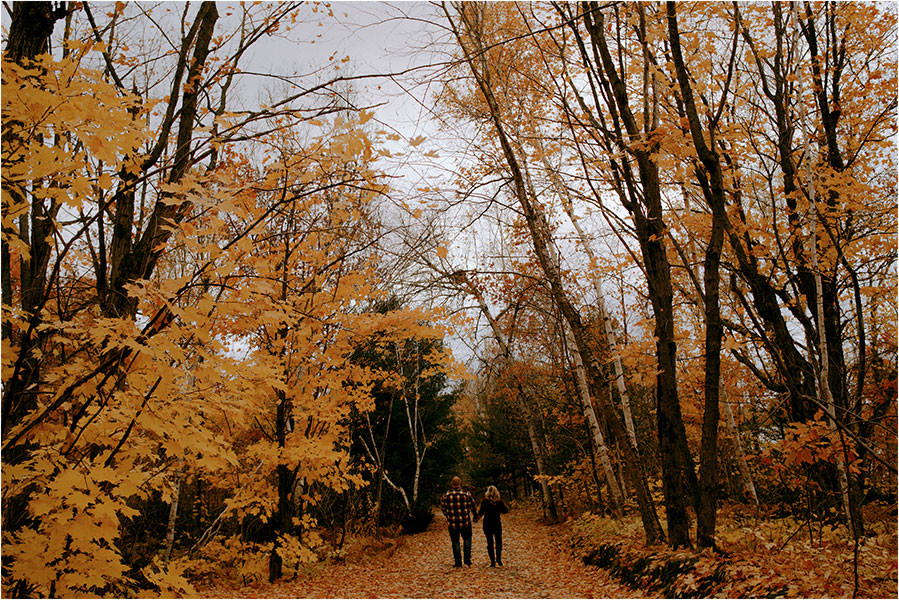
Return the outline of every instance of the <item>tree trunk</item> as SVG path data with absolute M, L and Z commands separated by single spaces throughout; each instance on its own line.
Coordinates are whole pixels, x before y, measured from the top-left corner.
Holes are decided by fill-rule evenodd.
M 619 489 L 621 490 L 623 502 L 627 502 L 629 493 L 628 484 L 626 477 L 626 470 L 620 457 L 624 454 L 621 449 L 621 444 L 616 442 L 617 459 L 614 464 L 618 467 L 616 469 L 616 474 L 619 484 Z
M 162 193 L 140 238 L 132 246 L 130 225 L 124 221 L 128 213 L 134 214 L 134 193 L 135 177 L 128 175 L 120 181 L 116 197 L 118 210 L 120 201 L 132 203 L 123 209 L 122 218 L 118 217 L 110 250 L 110 263 L 112 270 L 109 279 L 110 290 L 103 307 L 106 316 L 134 316 L 137 308 L 136 300 L 128 296 L 126 287 L 137 279 L 150 279 L 172 233 L 172 226 L 185 218 L 191 207 L 190 201 L 175 202 L 169 193 Z M 166 180 L 170 186 L 180 182 L 191 166 L 192 154 L 191 144 L 196 125 L 196 119 L 201 91 L 199 83 L 210 51 L 215 25 L 219 15 L 214 2 L 208 0 L 203 2 L 190 33 L 184 41 L 186 46 L 196 35 L 193 56 L 189 61 L 186 56 L 187 46 L 176 70 L 175 93 L 182 91 L 180 119 L 172 165 Z M 150 155 L 141 168 L 150 169 L 157 157 Z M 180 77 L 187 63 L 187 85 L 180 86 Z
M 612 501 L 612 510 L 616 518 L 620 518 L 623 513 L 623 502 L 621 491 L 618 486 L 609 456 L 608 450 L 599 425 L 590 396 L 586 375 L 581 355 L 577 348 L 572 345 L 571 349 L 575 372 L 577 389 L 593 439 L 606 479 Z
M 682 56 L 675 3 L 670 1 L 666 4 L 670 47 L 678 82 L 696 154 L 703 168 L 694 171 L 704 196 L 712 212 L 712 226 L 704 261 L 705 363 L 705 402 L 703 414 L 699 492 L 697 504 L 697 544 L 701 547 L 713 547 L 716 524 L 718 432 L 720 381 L 720 354 L 723 330 L 720 315 L 720 265 L 726 225 L 725 191 L 721 160 L 714 147 L 707 144 L 695 103 L 688 73 Z M 737 48 L 738 32 L 735 31 L 730 66 L 732 70 Z M 709 138 L 715 140 L 717 117 L 709 123 Z M 728 88 L 725 84 L 721 102 L 726 96 Z
M 20 333 L 19 360 L 11 377 L 5 381 L 0 426 L 4 435 L 36 406 L 36 384 L 40 378 L 40 360 L 33 356 L 35 349 L 39 348 L 45 335 L 35 328 L 41 323 L 39 313 L 43 306 L 46 289 L 46 273 L 51 251 L 52 222 L 59 208 L 55 201 L 48 209 L 43 200 L 32 200 L 29 212 L 21 216 L 18 234 L 8 230 L 4 232 L 0 249 L 2 278 L 2 304 L 12 308 L 11 256 L 7 236 L 18 236 L 28 248 L 28 255 L 20 258 L 21 308 L 28 317 L 28 328 Z M 67 3 L 61 1 L 56 9 L 53 2 L 14 2 L 12 12 L 4 59 L 25 67 L 40 55 L 48 52 L 50 39 L 56 21 L 68 14 Z M 4 146 L 26 143 L 24 134 L 13 119 L 4 132 L 2 142 Z M 4 192 L 9 195 L 12 204 L 25 205 L 28 201 L 28 190 L 13 186 L 4 186 Z M 3 319 L 0 335 L 6 340 L 13 335 L 7 319 Z M 4 210 L 10 207 L 4 198 Z
M 839 295 L 835 273 L 824 275 L 818 265 L 817 240 L 818 212 L 812 174 L 808 135 L 805 130 L 806 112 L 805 104 L 801 103 L 802 107 L 803 133 L 806 155 L 812 229 L 810 236 L 812 243 L 811 269 L 815 277 L 816 310 L 815 314 L 820 348 L 821 376 L 820 388 L 824 391 L 832 428 L 843 446 L 845 442 L 843 431 L 837 431 L 837 418 L 845 424 L 856 423 L 855 433 L 858 433 L 859 418 L 848 416 L 849 396 L 845 380 L 846 366 L 842 343 Z M 806 23 L 802 30 L 808 43 L 811 56 L 813 90 L 823 129 L 823 147 L 828 165 L 835 173 L 842 173 L 847 166 L 839 149 L 837 124 L 841 115 L 839 99 L 841 89 L 840 78 L 845 62 L 845 56 L 840 56 L 832 69 L 831 82 L 822 71 L 822 60 L 819 54 L 815 20 L 810 3 L 805 4 Z M 856 544 L 864 532 L 864 519 L 861 505 L 863 494 L 861 474 L 853 478 L 849 473 L 845 461 L 845 449 L 841 448 L 837 457 L 837 473 L 844 509 Z M 840 205 L 840 193 L 831 187 L 823 198 L 831 209 Z M 838 28 L 833 10 L 824 12 L 828 27 L 836 32 Z M 834 33 L 833 44 L 838 44 Z M 832 96 L 828 100 L 828 89 Z M 823 222 L 826 215 L 820 215 Z
M 666 245 L 658 166 L 653 156 L 654 147 L 643 143 L 631 144 L 630 140 L 644 139 L 644 135 L 631 112 L 627 87 L 619 75 L 606 41 L 604 16 L 596 2 L 586 2 L 582 17 L 589 36 L 602 80 L 608 84 L 608 108 L 615 112 L 627 135 L 619 131 L 620 142 L 629 145 L 636 159 L 637 178 L 628 163 L 622 162 L 621 169 L 627 183 L 627 194 L 623 190 L 621 197 L 634 220 L 641 249 L 655 322 L 656 351 L 658 370 L 656 385 L 657 430 L 661 455 L 663 487 L 668 525 L 668 543 L 673 547 L 690 546 L 689 521 L 686 506 L 687 498 L 696 498 L 697 483 L 693 461 L 688 445 L 679 402 L 676 373 L 676 344 L 674 334 L 673 293 Z M 642 187 L 642 194 L 636 194 L 637 179 Z
M 811 269 L 814 275 L 815 291 L 815 315 L 818 326 L 818 351 L 820 375 L 817 381 L 819 394 L 825 406 L 831 434 L 831 444 L 840 446 L 835 455 L 838 486 L 844 513 L 850 528 L 854 535 L 859 531 L 855 522 L 855 513 L 851 506 L 847 471 L 843 455 L 843 437 L 836 424 L 837 415 L 835 398 L 831 388 L 832 383 L 830 372 L 831 355 L 828 348 L 828 336 L 825 330 L 826 326 L 823 284 L 818 261 L 818 215 L 814 176 L 808 134 L 806 130 L 807 116 L 804 103 L 800 102 L 804 149 L 806 154 L 806 172 L 808 180 L 810 230 L 808 236 L 808 253 L 811 259 Z M 836 386 L 842 389 L 842 381 Z
M 743 489 L 758 509 L 759 503 L 756 491 L 742 446 L 742 442 L 735 421 L 732 409 L 729 400 L 725 399 L 722 404 L 727 428 L 734 447 L 734 453 L 741 479 Z
M 64 17 L 68 11 L 66 2 L 52 2 L 38 1 L 36 2 L 17 2 L 12 5 L 12 13 L 5 54 L 5 59 L 13 61 L 17 64 L 22 65 L 40 55 L 48 52 L 50 40 L 56 21 Z
M 637 441 L 630 403 L 630 399 L 617 346 L 616 337 L 613 324 L 606 308 L 605 299 L 598 276 L 592 269 L 590 278 L 596 295 L 596 307 L 603 325 L 606 345 L 611 355 L 617 389 L 619 396 L 626 429 L 634 447 L 640 449 Z M 581 245 L 587 255 L 591 265 L 599 265 L 598 259 L 588 238 L 583 230 L 575 213 L 571 196 L 559 177 L 557 172 L 552 169 L 539 138 L 535 138 L 535 145 L 550 178 L 553 188 L 560 197 L 565 211 L 575 230 Z
M 278 498 L 276 513 L 270 519 L 270 523 L 275 539 L 269 562 L 269 582 L 273 582 L 281 578 L 283 573 L 283 560 L 278 551 L 280 547 L 279 537 L 290 531 L 293 521 L 293 510 L 294 506 L 292 494 L 295 481 L 295 474 L 287 465 L 278 464 L 276 469 Z M 290 404 L 283 391 L 279 390 L 275 427 L 275 432 L 279 450 L 285 448 L 291 410 Z
M 402 393 L 414 455 L 415 466 L 412 490 L 412 499 L 411 506 L 406 502 L 410 515 L 412 506 L 417 505 L 421 468 L 428 446 L 419 411 L 419 400 L 420 396 L 419 381 L 421 373 L 420 354 L 420 347 L 416 344 L 416 365 L 414 370 L 415 382 L 415 393 L 411 408 L 405 389 L 405 384 L 403 383 Z M 398 345 L 396 350 L 398 372 L 403 373 L 402 364 Z
M 175 537 L 175 527 L 178 513 L 183 477 L 183 471 L 179 469 L 176 478 L 172 500 L 170 506 L 168 520 L 164 561 L 168 563 L 171 557 L 174 545 Z
M 596 461 L 596 457 L 599 451 L 595 446 L 595 442 L 590 435 L 591 443 L 591 450 L 588 454 L 591 464 L 591 473 L 597 490 L 596 495 L 598 511 L 600 515 L 605 515 L 606 513 L 605 503 L 601 488 L 602 486 L 598 472 Z M 616 475 L 613 466 L 612 471 L 612 479 L 615 479 Z M 616 481 L 616 488 L 617 486 L 617 478 Z

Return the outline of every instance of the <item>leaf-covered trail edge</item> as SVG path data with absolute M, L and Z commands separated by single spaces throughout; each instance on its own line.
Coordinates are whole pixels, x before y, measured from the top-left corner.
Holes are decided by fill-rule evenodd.
M 202 590 L 203 597 L 334 598 L 607 598 L 648 597 L 645 592 L 631 589 L 615 581 L 606 571 L 585 565 L 571 554 L 569 543 L 569 531 L 564 525 L 548 526 L 539 522 L 537 512 L 521 508 L 505 515 L 503 521 L 503 567 L 490 568 L 485 539 L 479 522 L 474 525 L 472 544 L 472 568 L 453 568 L 450 542 L 444 517 L 439 512 L 425 533 L 400 537 L 395 548 L 370 556 L 359 556 L 350 561 L 329 564 L 309 575 L 273 584 L 253 584 L 237 588 L 215 588 Z

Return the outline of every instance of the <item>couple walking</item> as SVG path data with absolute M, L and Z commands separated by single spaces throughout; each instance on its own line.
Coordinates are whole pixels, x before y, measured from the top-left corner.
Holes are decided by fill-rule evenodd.
M 508 508 L 502 500 L 496 487 L 489 486 L 480 506 L 476 508 L 473 496 L 467 491 L 463 489 L 461 479 L 457 476 L 451 480 L 451 488 L 441 499 L 441 509 L 447 520 L 455 567 L 461 567 L 464 553 L 464 563 L 471 567 L 471 545 L 472 533 L 471 514 L 476 522 L 480 517 L 484 517 L 483 528 L 487 542 L 487 549 L 492 567 L 502 566 L 502 535 L 501 514 L 508 512 Z

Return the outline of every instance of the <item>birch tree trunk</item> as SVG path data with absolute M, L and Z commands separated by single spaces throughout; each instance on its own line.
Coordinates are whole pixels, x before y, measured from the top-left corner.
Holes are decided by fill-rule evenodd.
M 420 360 L 420 348 L 416 346 L 415 390 L 414 399 L 411 409 L 409 399 L 406 393 L 405 384 L 403 384 L 402 393 L 415 459 L 415 467 L 412 491 L 412 505 L 417 504 L 421 468 L 427 448 L 427 441 L 419 411 L 419 401 L 420 397 L 419 380 L 421 371 Z M 398 372 L 402 373 L 402 367 L 398 344 L 396 350 Z M 407 500 L 407 507 L 411 514 L 411 508 Z
M 830 374 L 829 370 L 830 358 L 827 336 L 825 332 L 824 295 L 821 273 L 819 269 L 817 243 L 818 236 L 816 199 L 815 186 L 807 127 L 807 113 L 805 103 L 800 100 L 803 144 L 805 155 L 809 208 L 810 229 L 807 241 L 812 271 L 814 275 L 815 289 L 815 307 L 818 330 L 819 376 L 816 380 L 816 387 L 825 405 L 830 429 L 831 443 L 835 444 L 839 441 L 840 448 L 835 452 L 836 469 L 840 495 L 847 522 L 853 532 L 857 530 L 850 502 L 848 478 L 842 447 L 843 437 L 836 423 L 836 405 L 830 385 Z
M 606 478 L 612 502 L 612 507 L 616 517 L 620 517 L 623 512 L 623 500 L 609 455 L 607 447 L 598 422 L 590 396 L 585 370 L 580 353 L 572 343 L 572 359 L 575 369 L 577 388 L 592 435 L 596 450 Z
M 623 514 L 623 497 L 614 474 L 607 447 L 599 425 L 591 398 L 581 351 L 568 328 L 563 324 L 575 368 L 577 389 L 608 483 L 616 516 Z M 629 398 L 610 320 L 606 311 L 604 298 L 598 277 L 591 270 L 591 279 L 597 298 L 597 307 L 604 325 L 607 344 L 613 356 L 613 361 L 625 425 L 633 448 L 638 448 L 630 406 Z M 562 200 L 566 213 L 576 230 L 580 242 L 593 265 L 598 264 L 596 256 L 574 213 L 570 195 L 549 163 L 539 138 L 535 138 L 536 147 L 556 192 Z M 559 270 L 560 266 L 554 254 L 550 253 L 554 269 Z M 524 173 L 528 188 L 533 189 L 526 167 Z M 524 163 L 526 153 L 519 146 L 519 153 Z
M 166 548 L 164 558 L 165 563 L 169 562 L 173 550 L 175 537 L 175 527 L 178 513 L 180 496 L 183 478 L 183 470 L 179 469 L 174 486 L 174 492 L 169 511 L 166 539 Z
M 535 145 L 555 191 L 561 200 L 564 209 L 575 230 L 581 246 L 587 255 L 591 265 L 590 278 L 596 297 L 596 307 L 603 325 L 606 343 L 611 355 L 616 384 L 620 399 L 625 426 L 631 442 L 635 448 L 639 448 L 636 437 L 629 396 L 624 376 L 622 365 L 617 347 L 616 334 L 607 309 L 599 278 L 594 269 L 598 263 L 598 259 L 574 212 L 572 199 L 570 194 L 560 179 L 557 172 L 551 168 L 542 144 L 538 136 L 535 140 Z

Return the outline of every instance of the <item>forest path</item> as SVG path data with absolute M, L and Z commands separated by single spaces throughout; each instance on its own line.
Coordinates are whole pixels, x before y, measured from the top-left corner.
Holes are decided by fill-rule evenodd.
M 401 538 L 395 549 L 349 562 L 331 564 L 311 575 L 273 584 L 254 585 L 228 590 L 231 597 L 301 598 L 594 598 L 647 597 L 644 592 L 633 590 L 618 583 L 605 571 L 584 565 L 570 554 L 567 547 L 567 536 L 562 526 L 547 526 L 538 522 L 538 514 L 532 510 L 521 509 L 512 511 L 503 517 L 503 551 L 504 567 L 490 568 L 486 550 L 486 542 L 479 522 L 474 525 L 472 545 L 472 568 L 453 568 L 450 542 L 444 517 L 439 512 L 426 532 Z

